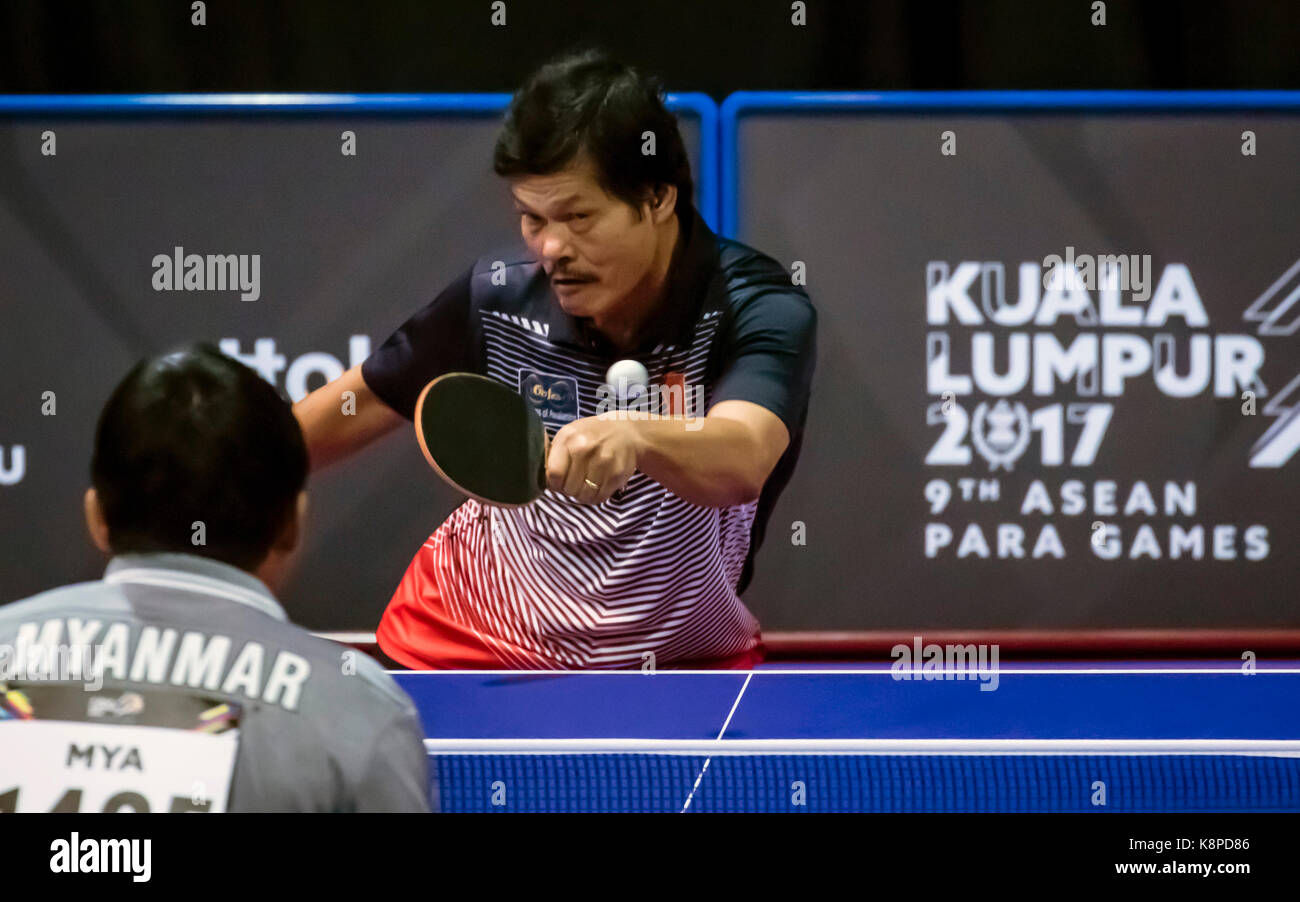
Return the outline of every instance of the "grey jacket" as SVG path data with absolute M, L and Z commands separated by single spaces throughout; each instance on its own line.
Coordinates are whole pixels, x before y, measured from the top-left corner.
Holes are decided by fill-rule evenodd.
M 66 586 L 0 607 L 0 680 L 21 691 L 0 714 L 0 783 L 63 781 L 64 775 L 15 773 L 4 762 L 24 761 L 18 753 L 25 715 L 32 721 L 81 721 L 99 728 L 105 723 L 169 727 L 195 732 L 230 732 L 237 741 L 227 811 L 427 811 L 431 805 L 422 730 L 413 703 L 375 661 L 294 627 L 265 585 L 251 574 L 212 559 L 184 554 L 120 555 L 111 561 L 102 580 Z M 48 768 L 94 765 L 98 753 L 87 744 L 64 741 L 68 760 L 52 760 Z M 140 779 L 128 765 L 147 769 L 150 761 L 128 761 L 129 752 L 103 763 L 128 766 L 122 780 Z M 25 768 L 39 770 L 46 767 L 29 756 Z M 72 660 L 99 662 L 73 671 Z M 53 668 L 40 673 L 42 659 Z

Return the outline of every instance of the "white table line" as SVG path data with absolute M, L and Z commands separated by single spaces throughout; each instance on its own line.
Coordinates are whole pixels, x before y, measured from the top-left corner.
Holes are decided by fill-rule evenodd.
M 723 742 L 723 737 L 748 686 L 753 675 L 752 670 L 741 688 L 714 742 Z M 702 779 L 708 768 L 712 757 L 707 757 L 701 770 L 698 775 L 681 811 L 682 814 L 687 811 Z
M 632 738 L 560 739 L 425 739 L 425 749 L 431 754 L 499 755 L 508 754 L 626 754 L 630 753 L 701 756 L 748 755 L 813 755 L 836 754 L 893 755 L 1229 755 L 1300 757 L 1300 739 L 885 739 L 719 739 L 709 740 L 658 739 Z

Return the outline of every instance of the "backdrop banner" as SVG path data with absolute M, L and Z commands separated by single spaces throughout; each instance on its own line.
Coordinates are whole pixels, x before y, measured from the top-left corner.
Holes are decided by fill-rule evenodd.
M 1133 109 L 1132 98 L 1098 96 L 1054 101 L 1033 95 L 931 95 L 923 108 L 893 97 L 734 95 L 723 107 L 724 224 L 803 280 L 819 312 L 819 361 L 801 465 L 775 513 L 748 600 L 768 628 L 870 629 L 1275 628 L 1300 626 L 1300 235 L 1293 206 L 1300 193 L 1300 95 L 1287 95 L 1291 109 L 1253 109 L 1251 94 L 1218 99 L 1218 109 Z

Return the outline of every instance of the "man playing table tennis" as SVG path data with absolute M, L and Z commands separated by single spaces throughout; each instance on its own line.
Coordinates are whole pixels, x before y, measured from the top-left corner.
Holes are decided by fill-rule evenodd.
M 450 372 L 475 372 L 505 383 L 531 399 L 551 437 L 546 493 L 528 505 L 511 509 L 467 500 L 430 537 L 413 559 L 376 630 L 380 647 L 396 663 L 412 668 L 538 669 L 664 666 L 750 667 L 763 657 L 758 623 L 740 600 L 774 503 L 791 476 L 800 448 L 815 357 L 815 313 L 805 293 L 776 260 L 712 233 L 694 208 L 692 174 L 675 118 L 664 108 L 659 84 L 595 51 L 546 64 L 515 94 L 496 145 L 493 168 L 510 183 L 526 248 L 514 256 L 486 255 L 397 330 L 370 358 L 295 406 L 316 468 L 349 454 L 412 417 L 418 396 L 431 379 Z M 629 358 L 643 364 L 653 385 L 685 384 L 687 397 L 702 389 L 702 408 L 647 418 L 599 416 L 607 368 Z M 344 416 L 340 396 L 355 392 L 355 412 Z

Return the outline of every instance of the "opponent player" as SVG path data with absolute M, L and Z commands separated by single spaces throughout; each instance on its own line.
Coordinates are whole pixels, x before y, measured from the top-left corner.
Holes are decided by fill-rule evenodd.
M 741 601 L 773 504 L 791 476 L 799 452 L 814 363 L 815 313 L 806 295 L 776 261 L 746 246 L 714 235 L 694 208 L 691 171 L 675 118 L 665 109 L 657 83 L 595 51 L 544 65 L 514 96 L 495 149 L 494 170 L 509 182 L 526 246 L 513 256 L 486 255 L 404 324 L 368 360 L 296 404 L 314 467 L 348 455 L 410 418 L 421 389 L 435 376 L 454 371 L 479 372 L 515 388 L 533 402 L 552 436 L 547 493 L 527 507 L 506 509 L 467 501 L 429 537 L 404 575 L 376 631 L 380 647 L 397 663 L 413 668 L 578 668 L 677 665 L 747 667 L 762 659 L 759 625 Z M 656 387 L 683 384 L 696 405 L 685 418 L 596 416 L 610 397 L 603 384 L 608 367 L 623 360 L 639 361 Z
M 114 391 L 100 417 L 84 513 L 95 545 L 114 554 L 102 581 L 75 584 L 0 608 L 0 743 L 7 749 L 0 772 L 0 810 L 210 810 L 251 811 L 425 811 L 430 807 L 422 733 L 412 704 L 377 663 L 291 626 L 267 585 L 276 585 L 299 538 L 308 462 L 302 436 L 286 402 L 259 375 L 210 346 L 203 345 L 137 364 Z M 97 777 L 112 784 L 104 797 L 94 796 Z

